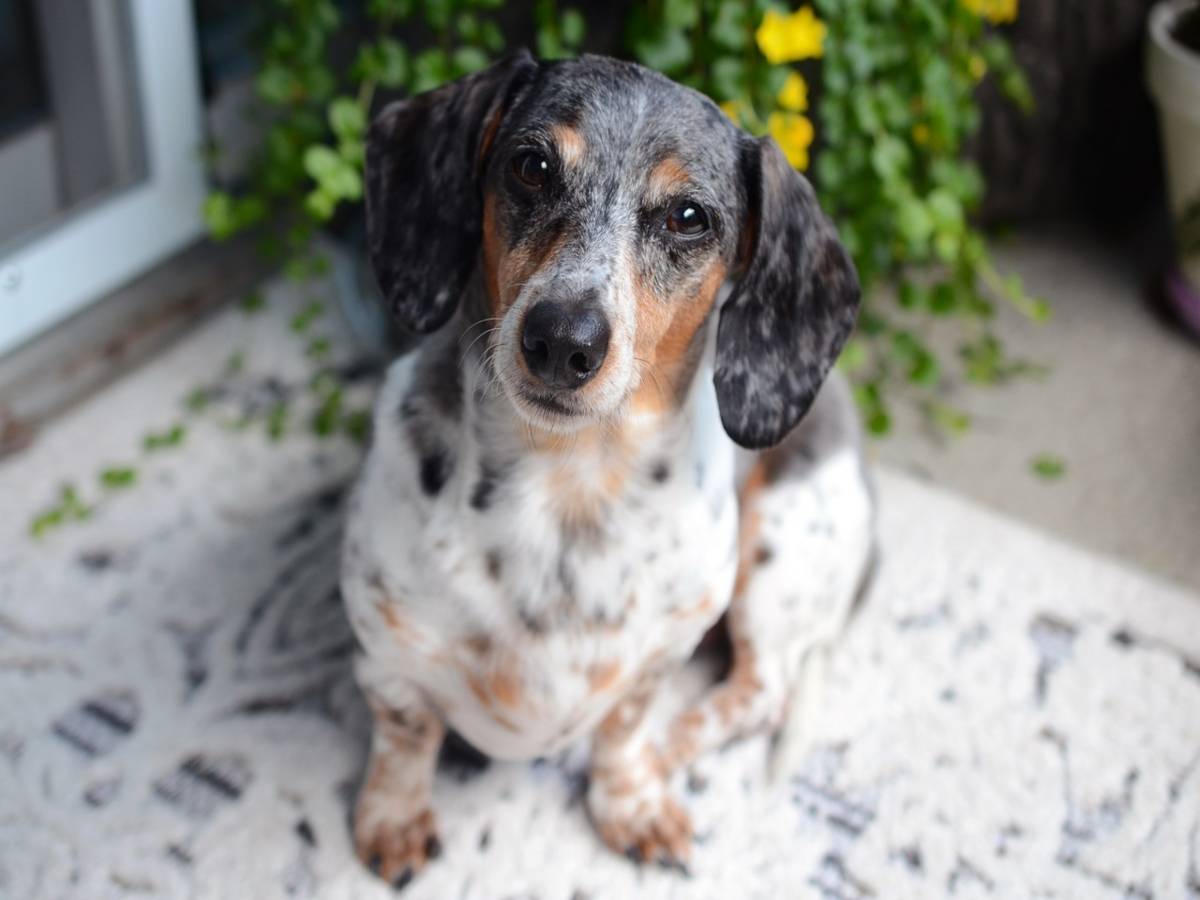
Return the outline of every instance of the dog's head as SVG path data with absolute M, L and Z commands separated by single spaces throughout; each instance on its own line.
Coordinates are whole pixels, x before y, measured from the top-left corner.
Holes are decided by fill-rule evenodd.
M 772 139 L 754 139 L 735 126 L 709 99 L 642 67 L 601 57 L 542 64 L 521 52 L 461 81 L 384 108 L 371 129 L 367 151 L 367 210 L 371 257 L 383 292 L 402 325 L 419 332 L 433 331 L 448 321 L 479 264 L 490 310 L 489 355 L 501 387 L 522 417 L 543 427 L 564 431 L 615 417 L 639 405 L 676 403 L 703 350 L 706 321 L 718 307 L 715 382 L 722 420 L 729 435 L 742 446 L 761 447 L 779 442 L 806 412 L 854 324 L 859 295 L 855 270 L 805 178 L 791 168 Z

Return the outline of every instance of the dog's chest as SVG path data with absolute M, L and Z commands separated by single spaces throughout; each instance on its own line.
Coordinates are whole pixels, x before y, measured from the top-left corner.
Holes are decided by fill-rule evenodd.
M 350 615 L 369 660 L 363 668 L 384 694 L 389 681 L 416 683 L 456 729 L 487 753 L 503 757 L 530 757 L 550 752 L 593 728 L 620 695 L 648 670 L 684 659 L 727 605 L 736 567 L 737 514 L 731 451 L 696 446 L 668 457 L 636 453 L 616 461 L 584 450 L 561 457 L 532 455 L 515 463 L 489 487 L 489 503 L 480 503 L 477 459 L 459 458 L 455 473 L 432 501 L 404 485 L 419 485 L 420 461 L 381 456 L 369 465 L 349 527 L 345 587 Z

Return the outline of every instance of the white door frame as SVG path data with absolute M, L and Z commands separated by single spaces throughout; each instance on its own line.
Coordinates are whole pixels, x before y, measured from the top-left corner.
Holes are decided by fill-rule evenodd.
M 204 128 L 191 0 L 129 0 L 133 51 L 147 161 L 147 176 L 122 192 L 103 197 L 0 260 L 0 355 L 126 282 L 202 234 L 201 208 L 206 188 L 201 152 Z

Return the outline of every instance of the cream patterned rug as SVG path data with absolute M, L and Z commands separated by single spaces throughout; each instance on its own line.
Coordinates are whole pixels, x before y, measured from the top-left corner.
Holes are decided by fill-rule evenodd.
M 367 716 L 348 671 L 349 638 L 335 588 L 340 499 L 359 452 L 345 437 L 316 440 L 303 422 L 311 365 L 287 323 L 306 302 L 293 288 L 274 286 L 268 313 L 251 318 L 231 308 L 167 353 L 53 425 L 32 449 L 0 465 L 0 897 L 368 898 L 394 895 L 355 862 L 348 836 L 348 805 L 364 762 Z M 413 898 L 790 898 L 1075 897 L 1200 898 L 1200 600 L 1095 559 L 902 476 L 880 474 L 882 566 L 833 664 L 809 749 L 794 773 L 771 785 L 765 775 L 766 742 L 752 741 L 702 761 L 678 785 L 699 831 L 691 876 L 637 867 L 602 850 L 583 813 L 581 752 L 528 765 L 489 764 L 460 751 L 446 755 L 436 790 L 445 855 L 405 891 Z M 197 383 L 210 384 L 210 404 L 176 449 L 139 456 L 136 486 L 115 492 L 88 519 L 31 540 L 26 524 L 72 478 L 90 501 L 97 470 L 136 456 L 144 434 L 168 428 Z M 294 395 L 291 432 L 272 445 L 258 423 L 238 432 L 240 420 Z M 326 316 L 315 328 L 333 339 L 334 357 L 348 343 Z M 371 384 L 363 378 L 346 403 L 365 403 Z M 224 364 L 241 349 L 243 366 Z

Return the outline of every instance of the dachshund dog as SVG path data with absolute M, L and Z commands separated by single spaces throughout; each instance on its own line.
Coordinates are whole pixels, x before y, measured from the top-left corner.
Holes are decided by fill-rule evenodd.
M 516 760 L 545 756 L 590 735 L 589 812 L 602 839 L 615 850 L 641 860 L 683 866 L 691 851 L 692 824 L 670 789 L 671 772 L 736 737 L 778 730 L 844 623 L 872 549 L 873 509 L 853 403 L 841 378 L 826 378 L 855 321 L 860 294 L 855 268 L 805 178 L 791 168 L 773 140 L 746 135 L 704 96 L 634 64 L 596 56 L 550 63 L 519 53 L 450 85 L 386 106 L 371 126 L 367 150 L 366 206 L 370 257 L 383 294 L 402 327 L 429 337 L 391 365 L 377 403 L 371 448 L 349 507 L 342 580 L 346 609 L 360 644 L 355 671 L 374 717 L 370 756 L 354 819 L 357 854 L 391 883 L 407 883 L 440 849 L 431 793 L 439 749 L 449 727 L 489 757 Z M 651 738 L 645 713 L 658 689 L 716 624 L 727 630 L 733 657 L 727 677 Z

